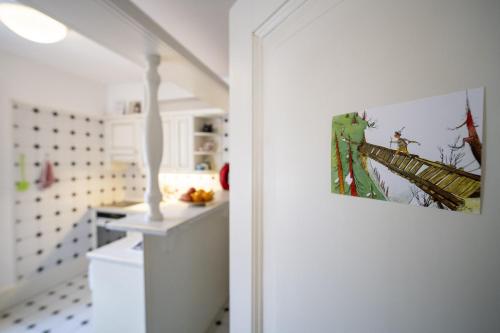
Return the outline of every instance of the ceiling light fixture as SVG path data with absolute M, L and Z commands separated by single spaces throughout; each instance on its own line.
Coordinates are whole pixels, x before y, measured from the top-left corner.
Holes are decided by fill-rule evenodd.
M 31 41 L 44 44 L 56 43 L 62 40 L 66 37 L 68 30 L 66 26 L 46 15 L 30 7 L 13 3 L 2 3 L 0 6 L 0 21 L 4 23 L 10 30 L 22 37 Z

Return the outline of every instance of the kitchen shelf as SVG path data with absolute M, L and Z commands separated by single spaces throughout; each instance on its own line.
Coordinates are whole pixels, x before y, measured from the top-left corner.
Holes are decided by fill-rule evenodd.
M 194 136 L 207 137 L 220 137 L 221 135 L 217 133 L 211 132 L 194 132 Z
M 204 173 L 213 174 L 217 172 L 222 165 L 223 155 L 223 118 L 220 116 L 195 116 L 193 120 L 193 129 L 192 134 L 193 142 L 192 147 L 193 167 L 196 173 Z M 206 163 L 211 170 L 196 170 L 197 166 Z M 206 125 L 211 125 L 213 130 L 212 132 L 204 132 L 203 130 Z M 205 148 L 208 150 L 198 150 Z
M 215 170 L 194 170 L 193 173 L 196 174 L 215 174 L 218 172 Z
M 208 156 L 220 154 L 222 152 L 206 152 L 196 151 L 195 150 L 194 155 L 200 156 L 202 155 L 206 155 Z

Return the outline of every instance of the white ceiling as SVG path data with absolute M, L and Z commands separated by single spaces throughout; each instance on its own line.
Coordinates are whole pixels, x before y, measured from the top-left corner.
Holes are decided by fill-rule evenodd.
M 228 78 L 229 36 L 229 11 L 235 0 L 133 0 L 131 1 L 154 20 L 165 30 L 175 38 L 211 69 L 222 78 Z
M 20 37 L 12 32 L 4 25 L 0 23 L 0 49 L 21 57 L 82 77 L 105 84 L 142 80 L 143 72 L 140 67 L 75 32 L 70 30 L 67 37 L 63 41 L 53 44 L 39 44 L 32 42 Z
M 228 75 L 228 19 L 229 9 L 235 0 L 132 0 L 135 4 L 182 44 L 219 76 L 226 79 Z M 74 31 L 70 31 L 66 39 L 58 43 L 52 44 L 37 44 L 24 39 L 14 34 L 4 25 L 0 22 L 0 49 L 8 52 L 88 79 L 106 84 L 110 84 L 139 81 L 143 79 L 143 70 L 133 63 Z M 0 2 L 13 2 L 8 0 L 0 0 Z

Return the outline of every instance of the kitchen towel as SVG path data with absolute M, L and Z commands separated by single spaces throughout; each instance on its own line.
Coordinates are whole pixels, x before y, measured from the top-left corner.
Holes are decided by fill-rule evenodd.
M 41 171 L 40 176 L 37 181 L 37 186 L 39 190 L 44 190 L 48 188 L 54 183 L 55 179 L 53 169 L 53 167 L 50 161 L 46 160 L 43 165 Z

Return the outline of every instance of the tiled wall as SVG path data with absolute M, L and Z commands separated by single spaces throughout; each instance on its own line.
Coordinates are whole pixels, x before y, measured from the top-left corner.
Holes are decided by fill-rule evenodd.
M 188 174 L 173 173 L 166 173 L 164 174 L 160 174 L 159 180 L 164 200 L 176 200 L 185 192 L 192 187 L 199 189 L 212 190 L 216 191 L 221 190 L 221 187 L 218 174 L 196 174 L 192 173 Z
M 55 267 L 81 257 L 95 246 L 96 237 L 94 224 L 88 208 L 123 200 L 140 200 L 144 197 L 146 173 L 136 164 L 122 165 L 113 169 L 106 162 L 104 147 L 104 122 L 102 118 L 82 116 L 48 108 L 15 103 L 13 109 L 15 177 L 13 187 L 15 194 L 14 210 L 16 241 L 16 267 L 18 280 L 28 279 Z M 166 199 L 175 199 L 190 186 L 216 190 L 220 189 L 218 174 L 165 174 L 160 176 L 160 183 Z M 51 187 L 45 190 L 39 190 L 35 182 L 40 174 L 43 163 L 47 159 L 53 164 L 56 181 Z M 22 153 L 26 158 L 26 176 L 30 186 L 26 192 L 18 192 L 14 183 L 20 179 L 19 157 Z M 223 118 L 223 161 L 229 160 L 229 118 Z
M 19 104 L 13 104 L 14 159 L 15 163 L 14 183 L 14 211 L 16 244 L 15 248 L 16 256 L 17 280 L 24 280 L 80 257 L 93 248 L 95 240 L 95 231 L 88 207 L 123 199 L 123 177 L 106 168 L 104 145 L 104 130 L 103 119 L 75 115 L 57 110 Z M 53 164 L 56 181 L 51 187 L 45 190 L 39 190 L 35 182 L 41 171 L 42 163 L 47 159 Z M 15 184 L 20 178 L 19 157 L 22 153 L 26 158 L 26 176 L 30 186 L 26 192 L 17 192 Z
M 229 127 L 229 115 L 227 115 L 223 117 L 222 128 L 222 136 L 223 134 L 222 140 L 223 158 L 223 163 L 229 162 L 229 146 L 230 142 Z
M 128 200 L 143 200 L 146 189 L 146 176 L 145 171 L 140 168 L 137 163 L 130 163 L 132 164 L 121 165 L 119 169 L 112 173 L 112 177 L 116 175 L 115 184 L 123 194 L 124 198 Z

